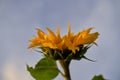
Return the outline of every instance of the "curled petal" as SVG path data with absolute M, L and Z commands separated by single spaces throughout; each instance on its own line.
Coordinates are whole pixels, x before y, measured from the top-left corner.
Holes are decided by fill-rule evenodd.
M 83 38 L 87 36 L 93 28 L 89 28 L 87 29 L 82 31 L 81 33 L 82 34 L 78 36 Z
M 99 33 L 98 32 L 94 32 L 96 33 L 89 34 L 85 37 L 80 39 L 79 44 L 89 44 L 94 43 L 94 42 L 98 37 Z
M 98 38 L 99 33 L 98 32 L 92 33 L 89 32 L 93 29 L 91 28 L 87 28 L 89 29 L 84 30 L 76 35 L 74 41 L 73 42 L 74 46 L 77 46 L 81 44 L 84 45 L 85 44 L 89 44 L 93 43 L 97 45 L 94 41 Z

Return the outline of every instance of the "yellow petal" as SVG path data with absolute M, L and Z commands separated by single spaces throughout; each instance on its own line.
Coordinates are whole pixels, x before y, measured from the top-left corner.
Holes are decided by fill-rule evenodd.
M 96 33 L 89 34 L 83 38 L 80 39 L 79 44 L 89 44 L 94 43 L 94 42 L 98 37 L 99 33 L 98 32 L 94 32 Z
M 69 22 L 68 27 L 68 36 L 70 36 L 71 30 L 71 24 Z
M 82 31 L 80 36 L 78 37 L 83 37 L 83 38 L 94 28 L 89 28 L 87 29 Z
M 99 33 L 98 35 L 98 32 L 92 33 L 90 35 L 90 31 L 93 29 L 91 28 L 87 28 L 89 29 L 84 30 L 76 35 L 74 40 L 74 44 L 73 42 L 74 46 L 77 46 L 81 44 L 89 44 L 94 43 L 95 45 L 95 42 L 94 42 L 98 37 Z
M 68 27 L 68 35 L 67 35 L 71 42 L 73 42 L 74 38 L 74 34 L 75 33 L 71 32 L 71 24 L 69 22 Z
M 56 42 L 56 36 L 53 31 L 48 28 L 47 29 L 47 30 L 49 34 L 49 36 L 48 36 L 51 41 Z
M 74 54 L 76 49 L 76 46 L 73 45 L 73 44 L 67 36 L 64 36 L 63 40 L 64 40 L 65 45 L 70 51 L 71 49 Z
M 41 42 L 39 38 L 37 37 L 33 37 L 33 39 L 28 41 L 31 42 L 31 43 L 28 48 L 38 47 L 36 46 L 41 45 Z
M 60 36 L 60 27 L 58 25 L 57 32 L 57 36 L 61 37 Z
M 48 41 L 44 42 L 42 45 L 45 47 L 48 47 L 53 49 L 57 48 L 54 43 L 50 42 L 46 42 Z
M 37 28 L 37 32 L 39 37 L 43 39 L 45 35 L 45 34 L 42 30 Z
M 56 37 L 57 37 L 57 42 L 55 43 L 61 42 L 60 30 L 60 27 L 58 25 Z

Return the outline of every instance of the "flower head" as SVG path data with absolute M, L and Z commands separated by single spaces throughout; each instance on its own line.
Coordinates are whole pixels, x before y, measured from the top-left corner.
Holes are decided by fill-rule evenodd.
M 79 47 L 77 46 L 81 45 L 90 44 L 94 44 L 98 45 L 97 44 L 95 41 L 98 37 L 99 33 L 98 32 L 90 33 L 90 31 L 94 28 L 89 28 L 85 30 L 81 31 L 83 32 L 77 32 L 79 33 L 75 34 L 72 32 L 71 31 L 71 27 L 70 29 L 71 25 L 69 23 L 68 26 L 68 34 L 63 36 L 62 38 L 60 35 L 60 27 L 58 27 L 56 35 L 52 30 L 51 30 L 48 28 L 47 27 L 48 34 L 44 33 L 41 29 L 37 29 L 38 34 L 39 35 L 32 38 L 34 39 L 28 41 L 32 43 L 30 44 L 29 48 L 40 47 L 48 47 L 52 49 L 56 49 L 61 50 L 68 49 L 72 51 L 74 54 L 76 50 L 79 50 Z
M 29 45 L 29 48 L 34 48 L 38 47 L 43 51 L 45 56 L 48 56 L 56 60 L 61 59 L 74 59 L 78 60 L 82 58 L 85 58 L 84 54 L 86 53 L 87 49 L 89 49 L 90 46 L 88 45 L 93 44 L 97 45 L 98 44 L 94 41 L 98 38 L 99 33 L 98 32 L 90 33 L 90 31 L 94 28 L 89 28 L 80 32 L 79 32 L 76 34 L 75 35 L 72 31 L 71 33 L 71 26 L 72 25 L 68 24 L 68 34 L 65 35 L 61 37 L 60 32 L 60 27 L 57 28 L 57 33 L 55 34 L 51 29 L 47 28 L 46 27 L 48 34 L 44 33 L 42 30 L 37 28 L 37 36 L 33 37 L 34 38 L 28 41 L 32 44 Z

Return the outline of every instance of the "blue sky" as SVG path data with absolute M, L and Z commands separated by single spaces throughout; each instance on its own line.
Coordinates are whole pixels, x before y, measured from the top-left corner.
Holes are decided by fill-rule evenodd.
M 28 50 L 27 48 L 29 44 L 28 40 L 32 38 L 32 37 L 37 34 L 35 28 L 39 28 L 45 31 L 46 31 L 46 27 L 50 28 L 54 31 L 56 31 L 58 25 L 61 26 L 61 34 L 63 35 L 67 33 L 67 24 L 70 22 L 72 26 L 72 31 L 76 33 L 85 29 L 89 27 L 95 27 L 93 31 L 98 31 L 100 34 L 99 38 L 97 42 L 99 46 L 94 46 L 87 52 L 86 56 L 90 58 L 91 59 L 98 61 L 96 62 L 90 62 L 85 60 L 77 61 L 72 61 L 70 68 L 71 70 L 71 74 L 72 80 L 78 80 L 80 79 L 85 80 L 89 80 L 96 74 L 102 74 L 107 78 L 111 80 L 116 80 L 120 79 L 120 70 L 119 68 L 120 64 L 119 59 L 120 61 L 120 54 L 119 52 L 120 48 L 118 42 L 119 38 L 120 40 L 119 34 L 120 28 L 119 30 L 120 22 L 120 4 L 119 6 L 120 1 L 118 0 L 0 0 L 0 37 L 1 35 L 0 42 L 0 65 L 1 63 L 0 72 L 0 80 L 34 80 L 27 71 L 26 68 L 26 64 L 28 64 L 32 66 L 34 66 L 39 59 L 42 58 L 42 55 L 37 53 L 38 52 Z M 54 80 L 62 80 L 61 76 Z

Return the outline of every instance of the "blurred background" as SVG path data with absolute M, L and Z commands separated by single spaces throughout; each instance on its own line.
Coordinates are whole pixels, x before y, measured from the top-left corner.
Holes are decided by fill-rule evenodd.
M 0 0 L 0 80 L 34 80 L 29 73 L 26 68 L 26 64 L 30 64 L 29 65 L 34 67 L 35 64 L 43 57 L 42 54 L 32 51 L 28 49 L 29 42 L 28 41 L 30 38 L 31 40 L 34 35 L 36 35 L 36 28 L 39 28 L 46 32 L 46 27 L 52 29 L 55 33 L 58 25 L 59 26 L 61 27 L 61 34 L 63 35 L 67 33 L 67 26 L 70 21 L 72 28 L 71 30 L 76 33 L 85 29 L 89 27 L 94 27 L 93 32 L 97 31 L 101 34 L 100 35 L 96 42 L 97 42 L 99 46 L 92 46 L 88 51 L 86 55 L 89 59 L 96 60 L 96 62 L 91 62 L 83 59 L 80 61 L 72 61 L 71 66 L 70 64 L 71 74 L 72 80 L 91 80 L 91 79 L 94 75 L 103 74 L 105 78 L 109 79 L 110 80 L 119 80 L 120 78 L 120 67 L 119 69 L 120 63 L 120 55 L 119 51 L 120 49 L 118 41 L 120 38 L 119 34 L 120 30 L 120 4 L 120 0 Z M 58 76 L 55 80 L 63 80 L 62 76 Z

